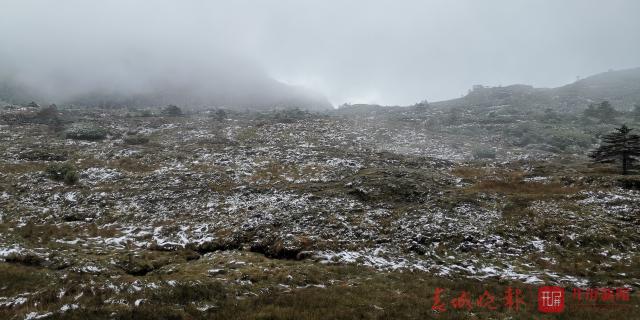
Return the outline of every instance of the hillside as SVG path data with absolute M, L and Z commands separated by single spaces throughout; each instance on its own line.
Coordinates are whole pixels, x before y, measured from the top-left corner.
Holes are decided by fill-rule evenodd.
M 535 296 L 524 295 L 528 308 L 511 311 L 502 295 L 512 288 L 534 294 L 545 284 L 566 287 L 568 311 L 561 319 L 631 319 L 639 312 L 637 288 L 640 284 L 640 176 L 621 176 L 613 164 L 591 164 L 585 159 L 598 130 L 611 131 L 611 124 L 583 123 L 579 115 L 566 114 L 544 118 L 507 107 L 454 109 L 383 107 L 356 105 L 323 113 L 296 111 L 247 112 L 198 110 L 179 116 L 168 116 L 158 107 L 143 112 L 64 106 L 58 108 L 0 107 L 0 202 L 0 319 L 257 319 L 331 319 L 538 319 Z M 442 301 L 451 301 L 465 291 L 475 302 L 486 290 L 495 295 L 496 311 L 474 305 L 465 310 L 451 307 L 434 316 L 435 288 L 445 288 Z M 629 301 L 577 301 L 571 293 L 585 288 L 626 288 L 633 291 Z
M 560 110 L 578 110 L 586 108 L 590 103 L 608 100 L 619 110 L 630 110 L 636 103 L 640 103 L 640 68 L 604 72 L 588 77 L 567 85 L 555 88 L 535 88 L 531 86 L 519 84 L 502 87 L 491 87 L 475 86 L 465 97 L 433 103 L 433 106 L 448 108 L 476 106 L 490 106 L 509 105 L 521 108 L 552 108 Z

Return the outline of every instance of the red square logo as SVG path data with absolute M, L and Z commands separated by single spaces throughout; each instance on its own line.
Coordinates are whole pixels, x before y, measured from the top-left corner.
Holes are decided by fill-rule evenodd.
M 563 312 L 564 308 L 565 296 L 564 288 L 559 287 L 555 286 L 546 286 L 538 288 L 538 310 L 543 313 L 558 313 Z

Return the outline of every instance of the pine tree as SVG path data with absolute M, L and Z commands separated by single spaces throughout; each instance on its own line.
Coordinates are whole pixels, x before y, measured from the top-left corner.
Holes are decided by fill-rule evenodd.
M 606 135 L 602 139 L 603 143 L 600 147 L 593 151 L 589 156 L 597 162 L 606 162 L 610 161 L 621 160 L 622 170 L 622 174 L 624 175 L 628 174 L 629 169 L 633 162 L 638 161 L 637 157 L 640 156 L 640 136 L 635 134 L 630 133 L 633 129 L 628 128 L 625 124 L 619 128 L 615 128 L 616 131 Z

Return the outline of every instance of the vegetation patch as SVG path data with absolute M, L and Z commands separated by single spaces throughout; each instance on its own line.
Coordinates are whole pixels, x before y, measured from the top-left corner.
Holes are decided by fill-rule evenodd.
M 95 141 L 101 140 L 106 138 L 109 132 L 105 129 L 92 124 L 86 123 L 78 123 L 73 125 L 65 131 L 65 135 L 67 139 Z
M 123 139 L 126 144 L 133 145 L 140 145 L 145 144 L 149 142 L 149 138 L 147 136 L 141 135 L 128 135 Z
M 50 179 L 57 181 L 64 181 L 66 184 L 71 185 L 76 184 L 79 180 L 80 176 L 77 171 L 75 167 L 70 163 L 66 162 L 67 163 L 53 163 L 49 165 L 46 169 L 46 173 L 47 173 Z

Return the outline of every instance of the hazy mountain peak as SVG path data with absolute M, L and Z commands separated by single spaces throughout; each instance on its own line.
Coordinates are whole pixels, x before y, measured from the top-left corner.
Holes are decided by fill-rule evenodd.
M 519 84 L 495 87 L 487 87 L 479 85 L 474 86 L 465 97 L 433 103 L 434 106 L 451 107 L 484 106 L 511 105 L 524 108 L 545 108 L 568 109 L 572 110 L 586 108 L 590 103 L 608 100 L 617 108 L 623 110 L 631 109 L 636 103 L 640 103 L 640 68 L 609 71 L 593 75 L 564 86 L 553 88 L 538 88 L 528 85 Z

